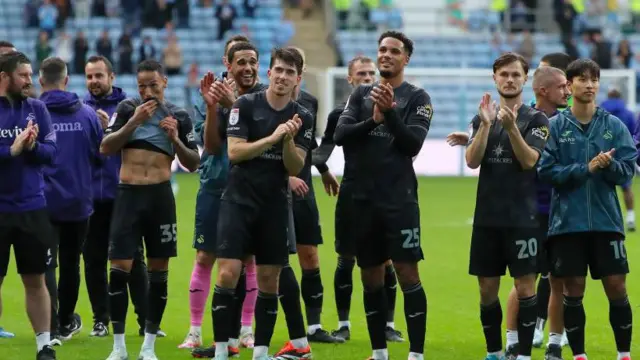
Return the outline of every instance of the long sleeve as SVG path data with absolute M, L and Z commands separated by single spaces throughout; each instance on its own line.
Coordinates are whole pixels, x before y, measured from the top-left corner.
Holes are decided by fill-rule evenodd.
M 339 117 L 342 112 L 343 107 L 339 108 L 340 109 L 335 109 L 329 114 L 325 131 L 320 144 L 317 149 L 313 150 L 312 155 L 312 164 L 315 165 L 320 164 L 324 164 L 327 162 L 335 147 L 335 143 L 333 140 L 333 138 Z
M 39 131 L 34 148 L 30 151 L 26 151 L 25 155 L 29 161 L 44 165 L 52 165 L 57 151 L 56 140 L 56 134 L 51 125 L 51 118 L 47 109 L 43 106 L 40 110 L 40 116 L 37 117 L 37 123 L 39 127 Z
M 361 90 L 363 86 L 360 86 L 354 90 L 348 100 L 344 110 L 340 116 L 334 135 L 334 141 L 339 146 L 364 136 L 379 125 L 371 117 L 364 121 L 358 121 L 360 114 L 360 109 L 363 96 Z
M 396 111 L 392 109 L 384 113 L 385 123 L 389 130 L 394 135 L 394 144 L 400 152 L 411 157 L 417 156 L 422 147 L 424 141 L 428 133 L 433 112 L 430 99 L 426 92 L 422 91 L 413 102 L 411 108 L 417 109 L 415 113 L 409 114 L 409 118 L 406 124 L 400 119 Z
M 543 182 L 550 183 L 556 187 L 571 186 L 578 186 L 585 182 L 590 175 L 587 164 L 577 163 L 566 165 L 562 165 L 560 161 L 561 157 L 558 141 L 558 124 L 561 120 L 560 118 L 550 122 L 550 135 L 548 140 L 539 165 L 538 174 Z
M 602 175 L 604 180 L 614 185 L 622 185 L 632 180 L 635 173 L 635 162 L 638 156 L 636 148 L 632 137 L 627 128 L 619 126 L 617 130 L 617 134 L 613 135 L 616 140 L 615 151 L 611 164 L 606 168 L 602 170 Z

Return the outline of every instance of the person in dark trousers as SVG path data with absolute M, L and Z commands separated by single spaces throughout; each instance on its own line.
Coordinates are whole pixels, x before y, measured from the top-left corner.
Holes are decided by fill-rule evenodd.
M 65 62 L 58 57 L 47 58 L 42 64 L 39 73 L 39 81 L 43 92 L 40 97 L 51 114 L 52 128 L 56 133 L 58 141 L 57 157 L 53 164 L 45 168 L 44 174 L 47 209 L 54 229 L 53 233 L 56 243 L 52 248 L 53 260 L 50 264 L 47 274 L 47 282 L 52 300 L 52 330 L 57 332 L 60 340 L 68 340 L 82 329 L 82 323 L 79 315 L 74 313 L 78 298 L 80 283 L 80 261 L 81 249 L 87 232 L 89 217 L 93 211 L 91 195 L 92 171 L 93 164 L 100 161 L 99 148 L 103 134 L 97 115 L 94 110 L 82 103 L 77 94 L 66 91 L 69 78 Z M 56 267 L 59 267 L 59 280 L 56 293 Z

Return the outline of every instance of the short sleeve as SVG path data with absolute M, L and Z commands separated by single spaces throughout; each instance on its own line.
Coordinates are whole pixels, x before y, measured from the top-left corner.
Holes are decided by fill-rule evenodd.
M 547 141 L 549 137 L 550 132 L 549 127 L 549 121 L 547 117 L 543 113 L 539 112 L 535 114 L 525 134 L 524 138 L 526 143 L 540 153 L 544 150 Z
M 471 121 L 468 128 L 468 132 L 469 136 L 468 145 L 470 145 L 475 137 L 478 131 L 480 124 L 480 120 L 477 114 Z
M 231 137 L 244 139 L 248 139 L 250 119 L 252 112 L 250 108 L 250 101 L 245 97 L 239 97 L 231 108 L 227 124 L 227 137 Z
M 174 114 L 177 118 L 178 122 L 178 136 L 182 143 L 188 148 L 194 150 L 198 150 L 196 136 L 193 127 L 190 115 L 186 111 L 182 110 Z
M 135 107 L 128 101 L 122 101 L 118 106 L 115 111 L 112 115 L 109 121 L 108 126 L 104 133 L 106 135 L 116 132 L 122 128 L 129 120 L 133 115 L 135 111 Z
M 311 149 L 314 134 L 313 123 L 313 116 L 310 112 L 306 111 L 302 111 L 299 115 L 302 121 L 302 125 L 300 129 L 296 135 L 294 141 L 297 147 L 307 151 Z

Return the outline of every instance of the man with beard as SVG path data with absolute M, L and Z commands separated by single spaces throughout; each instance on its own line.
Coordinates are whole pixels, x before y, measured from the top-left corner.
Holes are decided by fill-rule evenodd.
M 0 56 L 4 55 L 4 54 L 17 51 L 17 50 L 12 43 L 5 41 L 0 41 Z M 16 335 L 12 333 L 7 331 L 1 326 L 0 327 L 0 338 L 12 338 Z M 0 317 L 2 313 L 2 298 L 0 293 Z
M 45 194 L 49 216 L 53 226 L 53 236 L 56 242 L 52 248 L 52 259 L 46 276 L 52 303 L 52 331 L 57 331 L 60 340 L 68 340 L 82 329 L 81 317 L 74 312 L 78 299 L 80 283 L 80 257 L 88 226 L 89 217 L 93 211 L 91 187 L 93 165 L 101 160 L 99 150 L 103 135 L 96 112 L 88 106 L 83 104 L 75 93 L 66 92 L 68 80 L 66 64 L 60 58 L 53 57 L 43 60 L 39 72 L 39 80 L 42 90 L 40 100 L 44 102 L 51 115 L 52 127 L 56 133 L 58 142 L 56 159 L 53 165 L 45 168 Z M 59 272 L 59 280 L 56 288 L 56 267 Z
M 227 134 L 228 155 L 231 167 L 220 207 L 216 253 L 219 269 L 213 299 L 213 318 L 217 360 L 229 359 L 228 342 L 232 336 L 235 305 L 235 292 L 242 270 L 242 261 L 248 253 L 255 255 L 258 274 L 259 292 L 256 307 L 256 340 L 253 355 L 254 360 L 268 360 L 268 348 L 272 337 L 278 311 L 278 278 L 282 267 L 288 260 L 288 204 L 287 200 L 288 176 L 296 176 L 302 170 L 311 139 L 312 115 L 297 103 L 291 100 L 291 94 L 295 86 L 299 86 L 303 63 L 299 53 L 288 49 L 275 49 L 272 54 L 268 73 L 270 84 L 266 91 L 242 96 L 235 102 L 228 119 Z
M 351 194 L 353 221 L 352 237 L 356 245 L 356 258 L 361 269 L 364 292 L 364 305 L 373 353 L 372 360 L 388 360 L 388 354 L 385 332 L 388 308 L 384 286 L 386 261 L 392 259 L 404 297 L 404 306 L 410 344 L 409 360 L 423 360 L 427 306 L 426 295 L 420 281 L 418 262 L 424 258 L 420 243 L 420 219 L 416 176 L 413 167 L 413 159 L 420 151 L 428 132 L 433 112 L 430 97 L 424 90 L 404 81 L 404 70 L 413 52 L 413 42 L 401 32 L 387 31 L 380 36 L 378 42 L 378 66 L 382 80 L 371 85 L 361 85 L 353 91 L 338 122 L 334 136 L 335 144 L 352 147 L 356 160 L 354 164 L 355 182 Z
M 93 207 L 94 211 L 90 218 L 88 231 L 83 248 L 83 255 L 86 285 L 93 313 L 94 324 L 90 336 L 104 337 L 109 334 L 108 328 L 109 322 L 107 269 L 109 232 L 113 211 L 114 202 L 117 191 L 121 161 L 120 153 L 110 156 L 104 156 L 100 162 L 93 164 Z M 87 61 L 85 68 L 85 78 L 88 91 L 83 101 L 97 112 L 102 129 L 107 130 L 110 118 L 117 115 L 115 111 L 120 102 L 126 99 L 126 94 L 121 88 L 114 86 L 115 76 L 111 62 L 103 56 L 92 56 Z M 147 307 L 148 276 L 142 248 L 136 254 L 132 268 L 129 289 L 140 329 L 140 336 L 144 335 L 145 320 L 148 312 Z M 165 337 L 165 333 L 159 330 L 158 337 Z
M 346 340 L 350 340 L 350 332 L 351 326 L 349 319 L 353 286 L 353 270 L 355 263 L 356 245 L 350 232 L 353 226 L 350 220 L 353 216 L 349 206 L 354 182 L 352 151 L 352 147 L 345 145 L 343 149 L 345 163 L 336 205 L 335 218 L 335 248 L 338 255 L 338 259 L 334 277 L 334 290 L 336 307 L 339 321 L 337 330 L 332 331 L 332 335 Z M 384 284 L 387 300 L 387 324 L 385 333 L 387 341 L 394 342 L 404 342 L 401 332 L 395 329 L 394 323 L 397 286 L 397 281 L 391 260 L 386 260 L 385 265 L 385 279 Z M 320 145 L 313 153 L 313 164 L 326 164 L 335 146 L 333 135 L 340 116 L 345 108 L 346 103 L 341 103 L 328 116 L 325 132 Z M 352 87 L 356 88 L 362 84 L 372 84 L 376 78 L 376 66 L 372 59 L 362 56 L 358 56 L 349 61 L 347 80 Z
M 50 338 L 50 299 L 45 284 L 44 275 L 51 260 L 52 229 L 46 209 L 45 186 L 43 174 L 44 166 L 53 164 L 56 152 L 56 135 L 52 128 L 50 116 L 44 104 L 39 100 L 28 98 L 32 85 L 32 73 L 31 62 L 23 53 L 13 52 L 0 56 L 0 115 L 0 156 L 0 208 L 0 288 L 7 273 L 11 247 L 14 247 L 17 269 L 24 283 L 27 312 L 33 328 L 36 333 L 37 353 L 36 360 L 56 360 L 55 351 L 49 346 Z
M 537 299 L 535 293 L 539 232 L 536 197 L 536 166 L 547 139 L 549 122 L 544 113 L 522 104 L 522 89 L 527 80 L 528 64 L 521 55 L 507 52 L 494 61 L 493 70 L 497 90 L 500 95 L 500 111 L 487 93 L 481 100 L 478 113 L 471 122 L 472 133 L 469 146 L 466 151 L 466 163 L 471 168 L 480 170 L 471 243 L 469 273 L 478 278 L 481 297 L 480 315 L 487 347 L 487 360 L 503 359 L 502 346 L 502 311 L 498 295 L 500 280 L 508 266 L 518 293 L 519 308 L 518 319 L 519 354 L 517 359 L 530 360 L 537 313 Z
M 199 314 L 193 312 L 196 306 L 192 306 L 192 326 L 185 342 L 202 343 L 200 326 L 193 326 L 195 320 L 201 324 L 204 306 L 210 289 L 211 273 L 215 258 L 219 212 L 221 197 L 227 182 L 229 167 L 226 139 L 227 120 L 230 112 L 230 100 L 236 96 L 227 80 L 233 80 L 239 97 L 264 90 L 266 86 L 257 82 L 257 75 L 259 63 L 259 54 L 255 46 L 247 42 L 238 42 L 229 48 L 227 60 L 228 79 L 214 80 L 213 74 L 209 73 L 201 80 L 201 89 L 203 104 L 196 105 L 196 130 L 202 139 L 206 150 L 202 155 L 200 171 L 200 187 L 196 202 L 196 219 L 193 245 L 197 252 L 190 288 L 190 300 L 197 300 L 197 309 L 202 309 Z M 234 295 L 232 322 L 224 325 L 230 328 L 227 351 L 230 357 L 238 354 L 240 345 L 239 340 L 243 304 L 246 292 L 245 272 L 240 276 Z M 192 350 L 192 356 L 199 358 L 213 358 L 216 353 L 216 346 Z
M 600 68 L 593 60 L 581 59 L 573 62 L 567 67 L 567 77 L 574 100 L 573 105 L 556 116 L 551 123 L 550 138 L 541 160 L 539 172 L 541 180 L 551 182 L 553 189 L 550 211 L 549 246 L 552 276 L 562 278 L 564 285 L 564 322 L 572 351 L 575 360 L 586 360 L 585 341 L 586 316 L 582 301 L 584 296 L 588 270 L 594 280 L 601 280 L 609 303 L 609 319 L 614 335 L 619 360 L 631 360 L 630 352 L 632 337 L 632 311 L 626 289 L 626 275 L 630 271 L 624 242 L 625 238 L 624 223 L 617 194 L 617 187 L 631 180 L 634 174 L 637 151 L 630 133 L 620 120 L 596 105 L 595 101 L 599 88 Z
M 144 360 L 156 360 L 155 341 L 167 302 L 168 275 L 169 259 L 177 256 L 177 228 L 175 200 L 170 184 L 171 164 L 176 155 L 181 163 L 190 171 L 195 171 L 199 165 L 199 156 L 190 118 L 187 111 L 165 100 L 165 91 L 168 81 L 162 65 L 154 60 L 146 60 L 139 64 L 137 76 L 139 98 L 127 99 L 119 104 L 107 130 L 101 146 L 101 154 L 110 155 L 122 151 L 122 167 L 120 173 L 120 182 L 114 206 L 112 224 L 110 229 L 109 252 L 111 263 L 109 287 L 110 312 L 114 335 L 114 348 L 107 360 L 123 360 L 128 358 L 124 336 L 128 299 L 127 288 L 134 258 L 143 239 L 148 260 L 149 270 L 148 315 L 146 319 L 145 336 L 139 359 Z

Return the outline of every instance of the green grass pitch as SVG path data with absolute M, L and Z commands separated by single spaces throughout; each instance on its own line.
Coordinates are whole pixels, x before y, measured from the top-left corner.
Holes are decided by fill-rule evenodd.
M 422 226 L 421 240 L 426 260 L 420 263 L 422 281 L 428 296 L 428 321 L 426 357 L 439 360 L 458 359 L 467 360 L 483 358 L 485 353 L 483 336 L 479 318 L 479 299 L 477 281 L 467 273 L 471 227 L 469 221 L 473 214 L 476 186 L 476 178 L 421 178 L 419 186 Z M 178 196 L 179 244 L 179 257 L 172 261 L 170 269 L 169 299 L 162 326 L 169 336 L 157 340 L 157 354 L 161 360 L 190 359 L 190 353 L 176 348 L 189 329 L 188 286 L 195 253 L 191 246 L 192 241 L 195 197 L 198 185 L 197 176 L 185 174 L 178 176 L 180 191 Z M 0 359 L 33 359 L 35 355 L 35 339 L 25 312 L 23 288 L 12 264 L 2 290 L 4 309 L 0 323 L 9 330 L 16 332 L 17 337 L 9 340 L 0 339 Z M 612 332 L 608 319 L 608 305 L 600 283 L 589 282 L 585 303 L 587 314 L 587 348 L 591 360 L 616 359 L 616 354 Z M 330 330 L 338 326 L 333 295 L 333 277 L 336 261 L 333 245 L 333 235 L 335 199 L 323 193 L 321 184 L 316 178 L 316 189 L 325 243 L 320 249 L 321 268 L 325 292 L 323 319 L 324 328 Z M 362 290 L 356 269 L 354 295 L 351 315 L 352 327 L 352 341 L 342 345 L 313 345 L 314 358 L 322 360 L 340 360 L 363 359 L 371 354 L 362 303 Z M 81 315 L 85 324 L 81 334 L 57 349 L 58 360 L 103 360 L 109 355 L 112 345 L 112 337 L 101 339 L 88 338 L 92 324 L 91 313 L 83 278 L 77 310 Z M 636 309 L 640 302 L 640 286 L 637 281 L 638 235 L 632 234 L 627 242 L 632 271 L 628 284 L 632 305 Z M 137 357 L 142 340 L 137 334 L 135 315 L 130 307 L 127 328 L 127 341 L 130 358 Z M 269 352 L 274 353 L 287 339 L 287 331 L 281 311 Z M 403 297 L 399 292 L 397 301 L 396 326 L 407 336 L 403 310 Z M 391 359 L 407 359 L 408 343 L 390 345 Z M 203 328 L 205 340 L 212 340 L 210 313 L 207 306 Z M 512 283 L 511 278 L 504 278 L 502 290 L 503 308 L 506 301 L 506 294 Z M 543 350 L 534 350 L 533 359 L 543 359 Z M 251 351 L 243 350 L 241 359 L 251 359 Z M 565 358 L 569 358 L 570 350 L 565 347 Z M 639 349 L 636 341 L 631 353 Z M 296 266 L 298 279 L 301 274 Z M 292 265 L 298 261 L 292 257 Z

